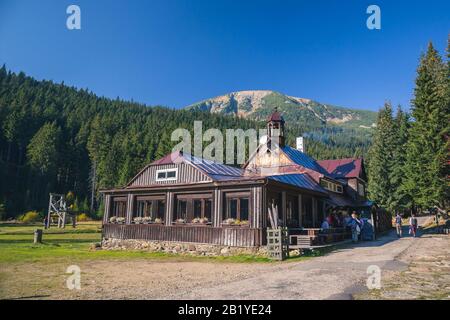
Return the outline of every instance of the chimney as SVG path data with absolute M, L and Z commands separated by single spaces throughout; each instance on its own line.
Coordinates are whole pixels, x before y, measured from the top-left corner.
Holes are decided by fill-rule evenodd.
M 303 137 L 297 137 L 296 142 L 296 149 L 304 153 L 305 152 L 304 139 Z

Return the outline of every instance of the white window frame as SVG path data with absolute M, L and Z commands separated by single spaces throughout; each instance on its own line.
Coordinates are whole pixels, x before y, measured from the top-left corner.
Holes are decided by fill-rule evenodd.
M 176 181 L 178 176 L 178 168 L 172 168 L 170 169 L 164 169 L 156 170 L 156 180 L 157 182 L 164 181 Z M 175 172 L 175 177 L 172 177 L 168 178 L 167 176 L 168 172 Z M 158 178 L 158 177 L 160 173 L 165 173 L 166 177 L 164 178 Z
M 327 185 L 322 187 L 329 191 L 336 193 L 340 193 L 343 194 L 343 186 L 339 184 L 329 181 L 325 179 L 320 179 Z M 339 192 L 338 187 L 342 188 L 341 189 Z

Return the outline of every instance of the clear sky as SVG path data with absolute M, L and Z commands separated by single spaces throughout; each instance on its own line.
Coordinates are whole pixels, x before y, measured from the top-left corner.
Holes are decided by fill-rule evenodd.
M 339 1 L 191 0 L 69 0 L 0 0 L 0 63 L 15 71 L 22 71 L 38 79 L 48 79 L 82 88 L 88 88 L 97 94 L 114 98 L 119 97 L 152 105 L 157 104 L 179 108 L 204 99 L 239 90 L 267 89 L 337 105 L 376 110 L 387 100 L 408 107 L 411 97 L 418 60 L 430 39 L 443 54 L 450 29 L 450 0 L 411 1 L 395 0 L 384 1 L 344 0 Z M 69 31 L 66 27 L 66 9 L 71 3 L 81 7 L 82 29 Z M 381 7 L 381 30 L 368 30 L 366 9 L 372 3 Z

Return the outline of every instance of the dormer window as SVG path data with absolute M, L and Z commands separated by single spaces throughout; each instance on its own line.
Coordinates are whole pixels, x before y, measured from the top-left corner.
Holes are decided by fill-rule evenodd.
M 156 181 L 175 181 L 177 178 L 177 174 L 178 170 L 176 167 L 175 169 L 171 169 L 157 170 L 156 173 Z
M 324 179 L 320 179 L 320 184 L 323 188 L 332 192 L 339 193 L 343 193 L 343 189 L 342 185 Z

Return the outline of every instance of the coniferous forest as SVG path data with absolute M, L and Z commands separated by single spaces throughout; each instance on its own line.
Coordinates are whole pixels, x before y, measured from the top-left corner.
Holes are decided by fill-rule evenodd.
M 174 129 L 185 128 L 192 132 L 194 120 L 203 121 L 203 130 L 217 128 L 223 131 L 230 128 L 265 128 L 264 123 L 228 116 L 221 116 L 199 111 L 177 110 L 157 106 L 151 107 L 136 103 L 99 97 L 91 92 L 48 81 L 38 81 L 21 73 L 13 73 L 4 66 L 0 69 L 0 204 L 3 217 L 15 217 L 29 210 L 46 211 L 50 192 L 64 194 L 73 192 L 78 210 L 94 217 L 102 213 L 101 200 L 98 189 L 125 185 L 144 165 L 169 153 L 177 142 L 171 142 L 170 137 Z M 359 156 L 366 155 L 370 142 L 370 135 L 336 127 L 316 127 L 288 123 L 287 140 L 291 145 L 295 145 L 295 137 L 308 132 L 307 148 L 308 154 L 319 159 Z
M 427 52 L 421 57 L 417 72 L 410 114 L 398 107 L 395 114 L 390 103 L 386 103 L 383 109 L 379 112 L 377 126 L 369 153 L 370 162 L 369 169 L 369 182 L 368 189 L 371 199 L 392 212 L 419 212 L 432 209 L 449 209 L 450 147 L 450 37 L 445 58 L 440 56 L 430 42 Z
M 192 133 L 194 120 L 203 121 L 203 130 L 217 128 L 223 131 L 230 128 L 255 129 L 264 128 L 264 123 L 231 116 L 217 115 L 206 112 L 190 110 L 177 110 L 159 106 L 152 107 L 137 103 L 100 97 L 89 91 L 47 81 L 38 81 L 21 73 L 15 74 L 3 66 L 0 70 L 0 210 L 1 218 L 17 216 L 28 210 L 46 211 L 49 192 L 65 194 L 73 192 L 78 210 L 89 214 L 93 217 L 102 215 L 102 205 L 98 189 L 125 185 L 144 165 L 169 153 L 177 142 L 171 142 L 171 132 L 179 127 L 187 129 Z M 316 127 L 301 123 L 287 123 L 287 143 L 294 146 L 296 137 L 302 135 L 307 136 L 307 153 L 318 159 L 327 159 L 349 157 L 365 157 L 368 164 L 369 192 L 371 200 L 392 211 L 416 208 L 444 207 L 448 205 L 449 191 L 448 179 L 449 173 L 448 159 L 449 149 L 450 61 L 446 62 L 430 44 L 427 52 L 421 58 L 417 73 L 416 85 L 410 114 L 398 107 L 395 115 L 389 102 L 379 111 L 377 127 L 372 135 L 369 131 L 327 126 Z

